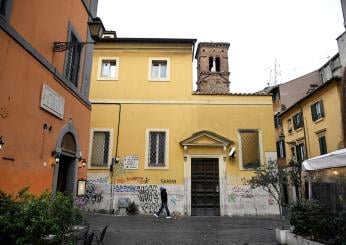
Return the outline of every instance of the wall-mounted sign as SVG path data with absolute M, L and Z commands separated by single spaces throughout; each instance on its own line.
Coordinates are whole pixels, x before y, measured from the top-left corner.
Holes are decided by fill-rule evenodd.
M 138 169 L 139 161 L 139 156 L 135 155 L 129 155 L 124 157 L 124 169 Z
M 42 92 L 41 97 L 41 107 L 54 115 L 62 119 L 63 119 L 64 113 L 64 105 L 65 99 L 46 84 L 43 84 Z

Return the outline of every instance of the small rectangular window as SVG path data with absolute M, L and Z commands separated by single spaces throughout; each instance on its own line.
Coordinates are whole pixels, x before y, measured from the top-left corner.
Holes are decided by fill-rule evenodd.
M 289 118 L 287 122 L 288 124 L 288 133 L 291 133 L 292 131 L 292 120 L 290 119 Z
M 261 166 L 260 144 L 259 139 L 259 134 L 258 130 L 254 130 L 248 129 L 250 130 L 239 130 L 241 148 L 242 166 L 243 169 L 255 169 Z
M 293 117 L 293 126 L 295 130 L 300 128 L 303 127 L 303 123 L 302 112 L 298 112 L 300 113 L 296 113 Z
M 93 167 L 106 167 L 108 166 L 109 152 L 110 146 L 109 148 L 110 140 L 110 132 L 108 131 L 94 131 L 93 135 L 92 144 L 91 165 Z
M 305 158 L 305 148 L 303 143 L 296 145 L 296 147 L 297 161 L 299 162 L 303 161 Z
M 280 128 L 281 126 L 281 120 L 279 112 L 278 114 L 277 112 L 274 116 L 274 122 L 275 128 Z
M 327 148 L 326 139 L 324 135 L 322 136 L 321 137 L 320 135 L 319 140 L 320 154 L 322 155 L 327 153 Z
M 279 140 L 281 141 L 277 141 L 277 157 L 280 158 L 284 158 L 286 156 L 285 149 L 285 144 L 284 140 Z
M 319 101 L 311 105 L 311 108 L 312 120 L 315 121 L 319 119 L 324 117 L 324 112 L 323 105 L 322 101 Z
M 99 60 L 99 65 L 97 79 L 100 80 L 118 80 L 119 64 L 119 58 L 117 57 L 100 57 Z
M 167 73 L 167 61 L 157 61 L 153 60 L 152 62 L 151 77 L 154 79 L 166 79 Z
M 148 157 L 149 155 L 148 164 L 150 166 L 165 166 L 166 150 L 166 132 L 152 131 L 150 132 L 149 133 L 149 148 L 148 150 L 149 152 Z
M 82 46 L 78 40 L 76 36 L 76 35 L 71 32 L 70 37 L 70 41 L 69 41 L 71 44 L 67 52 L 66 66 L 65 75 L 67 79 L 68 80 L 73 83 L 77 88 L 78 84 L 78 76 L 80 65 Z
M 170 78 L 170 59 L 168 58 L 149 58 L 149 70 L 148 79 L 152 81 L 168 81 Z
M 0 0 L 0 15 L 5 15 L 6 13 L 6 0 Z

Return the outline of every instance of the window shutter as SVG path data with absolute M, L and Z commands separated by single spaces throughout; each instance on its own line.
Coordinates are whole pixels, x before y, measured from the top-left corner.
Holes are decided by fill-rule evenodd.
M 322 100 L 318 103 L 320 103 L 321 115 L 322 117 L 326 116 L 324 114 L 324 109 Z
M 311 104 L 311 108 L 312 120 L 315 121 L 316 121 L 316 108 L 314 103 L 312 106 Z
M 299 118 L 300 118 L 298 127 L 303 127 L 304 124 L 303 119 L 303 115 L 301 111 L 299 114 Z
M 280 158 L 280 141 L 276 142 L 277 156 L 277 158 Z

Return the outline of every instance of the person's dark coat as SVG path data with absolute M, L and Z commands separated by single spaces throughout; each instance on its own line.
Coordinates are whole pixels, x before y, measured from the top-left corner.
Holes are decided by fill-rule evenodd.
M 162 188 L 161 191 L 161 200 L 163 203 L 167 203 L 167 193 L 166 189 Z

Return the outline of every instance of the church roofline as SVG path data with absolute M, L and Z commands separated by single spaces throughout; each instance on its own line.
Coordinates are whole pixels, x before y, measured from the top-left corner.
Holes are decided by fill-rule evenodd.
M 205 47 L 225 48 L 229 49 L 230 43 L 226 42 L 199 42 L 196 52 L 195 58 L 197 59 L 198 55 L 199 57 L 199 52 L 200 48 Z

